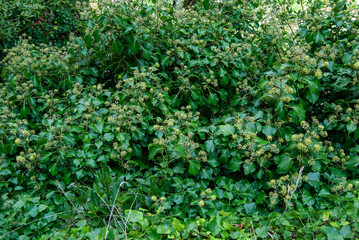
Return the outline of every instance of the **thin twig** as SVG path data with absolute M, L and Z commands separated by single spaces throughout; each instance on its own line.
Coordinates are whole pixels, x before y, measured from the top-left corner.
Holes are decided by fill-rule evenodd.
M 124 182 L 122 182 L 119 187 L 115 196 L 114 201 L 113 199 L 113 204 L 110 215 L 107 226 L 106 230 L 105 239 L 106 240 L 107 238 L 108 233 L 111 220 L 113 215 L 113 210 L 114 212 L 115 205 L 119 191 L 120 191 L 120 188 Z M 125 234 L 127 240 L 127 236 L 125 232 Z
M 296 183 L 294 190 L 293 190 L 289 200 L 288 200 L 289 202 L 292 198 L 296 190 L 302 175 L 304 169 L 304 165 L 300 170 L 299 173 Z M 288 205 L 286 205 L 284 212 L 282 214 L 278 227 L 280 226 L 284 216 L 288 208 Z M 274 235 L 276 233 L 275 231 Z

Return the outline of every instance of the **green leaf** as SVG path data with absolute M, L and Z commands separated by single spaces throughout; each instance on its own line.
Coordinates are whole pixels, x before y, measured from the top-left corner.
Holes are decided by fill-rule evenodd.
M 221 125 L 223 126 L 219 126 L 219 128 L 218 133 L 224 135 L 224 136 L 233 135 L 235 131 L 235 130 L 234 126 L 230 125 Z
M 129 48 L 133 54 L 135 54 L 139 51 L 140 47 L 138 43 L 137 44 L 137 40 L 136 42 L 135 40 L 131 42 L 129 46 Z
M 94 131 L 101 134 L 103 130 L 104 125 L 103 122 L 100 121 L 95 124 L 92 124 L 91 127 Z
M 112 44 L 112 49 L 114 53 L 118 54 L 122 52 L 123 48 L 123 46 L 120 41 L 116 40 L 114 40 Z
M 344 53 L 342 60 L 342 62 L 346 65 L 350 64 L 352 59 L 352 54 L 345 52 L 347 53 Z
M 124 143 L 126 141 L 126 137 L 127 137 L 126 133 L 119 133 L 116 135 L 116 139 L 121 143 Z
M 208 103 L 211 105 L 217 105 L 217 104 L 219 100 L 217 95 L 213 93 L 210 93 L 208 99 Z
M 191 94 L 191 96 L 193 99 L 194 100 L 199 100 L 201 98 L 201 94 L 199 90 L 197 88 L 192 90 L 190 90 Z
M 353 132 L 357 129 L 357 125 L 356 125 L 352 122 L 351 122 L 347 124 L 346 127 L 349 133 L 349 134 Z
M 198 162 L 190 160 L 189 163 L 189 167 L 188 172 L 193 175 L 197 175 L 200 170 L 200 162 Z
M 328 212 L 324 212 L 323 215 L 323 220 L 324 222 L 329 220 L 330 214 L 330 212 L 326 211 Z
M 216 158 L 212 158 L 207 161 L 207 162 L 211 167 L 215 168 L 219 166 L 220 164 Z
M 180 145 L 177 145 L 174 150 L 184 158 L 187 158 L 185 147 Z
M 30 112 L 30 108 L 26 107 L 24 103 L 21 109 L 20 108 L 20 113 L 23 118 L 26 118 Z
M 207 140 L 205 143 L 205 148 L 208 153 L 210 153 L 214 152 L 215 149 L 214 142 L 213 140 Z
M 85 130 L 78 126 L 74 126 L 70 128 L 70 132 L 74 132 L 79 133 L 85 132 Z
M 87 35 L 83 38 L 87 48 L 90 48 L 92 43 L 92 36 L 91 35 Z
M 100 147 L 103 146 L 103 142 L 102 141 L 98 139 L 99 140 L 96 140 L 95 145 L 97 148 L 98 149 L 102 148 Z
M 349 239 L 353 239 L 354 234 L 349 225 L 347 225 L 343 227 L 339 230 L 339 234 L 343 237 Z
M 162 154 L 164 150 L 164 147 L 161 145 L 153 144 L 149 144 L 149 157 L 147 157 L 151 160 L 153 160 L 156 154 L 160 153 Z
M 212 178 L 213 170 L 212 168 L 208 167 L 205 168 L 200 171 L 200 175 L 202 179 L 210 179 Z
M 225 191 L 224 196 L 226 198 L 230 201 L 234 198 L 233 193 L 229 191 Z
M 314 36 L 314 41 L 315 43 L 319 43 L 323 41 L 324 39 L 324 37 L 320 32 L 319 30 Z
M 307 174 L 307 178 L 308 178 L 306 182 L 310 185 L 314 187 L 316 187 L 320 185 L 320 173 L 318 172 L 312 172 Z
M 299 121 L 303 121 L 305 118 L 305 112 L 304 108 L 302 104 L 299 104 L 293 107 L 294 113 L 297 117 L 298 117 Z
M 221 231 L 221 227 L 220 229 L 221 223 L 221 218 L 217 216 L 214 219 L 208 223 L 206 227 L 209 232 L 210 230 L 210 233 L 214 236 L 218 235 Z
M 238 157 L 234 157 L 230 160 L 229 165 L 229 169 L 232 171 L 239 171 L 242 164 L 242 162 L 240 158 Z
M 349 169 L 350 170 L 356 169 L 359 165 L 359 156 L 353 156 L 345 163 L 345 167 Z
M 315 201 L 315 200 L 312 196 L 311 192 L 307 189 L 305 190 L 304 191 L 302 195 L 302 200 L 305 205 L 310 206 L 314 205 Z
M 113 133 L 106 133 L 104 134 L 104 138 L 106 141 L 110 141 L 109 142 L 114 140 L 115 136 Z
M 31 216 L 32 217 L 36 217 L 38 213 L 38 209 L 36 205 L 35 204 L 27 214 Z
M 91 200 L 93 204 L 97 207 L 99 207 L 101 203 L 101 199 L 98 195 L 94 190 L 91 190 Z
M 62 138 L 65 144 L 67 145 L 71 145 L 71 146 L 75 145 L 76 142 L 73 134 L 72 133 L 68 133 L 64 135 L 63 134 Z
M 169 57 L 167 56 L 163 56 L 161 59 L 161 64 L 164 68 L 165 67 L 169 65 Z
M 254 214 L 256 206 L 256 204 L 254 203 L 247 203 L 245 204 L 244 205 L 245 212 L 247 215 L 251 215 Z
M 157 226 L 157 233 L 160 234 L 170 234 L 171 232 L 170 226 L 164 225 L 161 225 Z
M 56 175 L 58 171 L 57 164 L 55 163 L 54 162 L 51 166 L 50 164 L 49 171 L 52 176 Z
M 178 219 L 174 218 L 172 222 L 173 227 L 178 231 L 181 232 L 184 228 L 185 230 L 185 226 L 181 223 L 180 222 Z
M 274 136 L 274 135 L 276 132 L 277 131 L 276 128 L 269 125 L 267 125 L 262 128 L 262 132 L 268 137 L 269 136 Z
M 248 175 L 252 173 L 256 170 L 256 165 L 252 162 L 248 164 L 245 164 L 243 165 L 244 171 L 245 174 Z
M 318 91 L 313 91 L 311 87 L 307 92 L 305 97 L 306 97 L 307 100 L 313 104 L 319 99 L 319 96 Z
M 267 238 L 268 236 L 268 227 L 264 226 L 265 227 L 257 228 L 256 227 L 255 232 L 259 238 Z
M 127 221 L 131 222 L 134 223 L 132 222 L 137 222 L 137 223 L 143 220 L 143 213 L 137 210 L 127 210 L 127 214 L 126 215 Z
M 289 172 L 292 168 L 293 164 L 293 160 L 292 159 L 289 155 L 285 154 L 282 154 L 280 157 L 279 163 L 277 167 L 277 171 L 282 174 L 285 173 Z

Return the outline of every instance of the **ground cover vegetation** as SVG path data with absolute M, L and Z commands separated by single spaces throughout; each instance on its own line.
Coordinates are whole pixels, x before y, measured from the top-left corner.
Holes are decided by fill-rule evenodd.
M 104 1 L 76 2 L 73 11 L 64 6 L 61 11 L 75 13 L 80 28 L 73 28 L 74 22 L 61 19 L 55 34 L 42 41 L 33 41 L 43 37 L 23 10 L 16 17 L 24 18 L 28 35 L 16 36 L 25 32 L 11 26 L 17 22 L 1 15 L 0 22 L 8 24 L 6 39 L 17 38 L 15 46 L 5 45 L 1 65 L 0 98 L 0 239 L 283 239 L 359 239 L 358 213 L 359 209 L 358 181 L 359 149 L 359 93 L 358 82 L 359 60 L 359 31 L 358 8 L 353 1 L 263 1 L 259 0 L 195 1 L 186 4 L 163 1 Z M 49 42 L 65 32 L 71 32 L 65 42 L 56 45 Z M 31 9 L 38 6 L 29 1 Z

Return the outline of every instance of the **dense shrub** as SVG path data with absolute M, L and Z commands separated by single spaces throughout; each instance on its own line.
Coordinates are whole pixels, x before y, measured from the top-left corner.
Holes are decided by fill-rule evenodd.
M 0 23 L 1 28 L 0 35 L 0 60 L 3 56 L 3 50 L 14 46 L 18 39 L 22 34 L 26 34 L 31 37 L 30 43 L 60 44 L 65 40 L 67 40 L 70 33 L 81 31 L 80 22 L 77 8 L 74 0 L 53 0 L 49 1 L 41 0 L 1 0 L 0 3 L 1 8 Z
M 359 100 L 358 96 L 359 44 L 356 36 L 358 23 L 357 6 L 343 1 L 308 1 L 305 5 L 277 3 L 266 5 L 259 1 L 229 1 L 217 2 L 203 1 L 187 8 L 173 8 L 172 4 L 160 1 L 156 3 L 102 1 L 97 4 L 81 5 L 80 19 L 86 20 L 84 37 L 71 36 L 65 47 L 32 45 L 27 38 L 21 38 L 17 46 L 7 50 L 2 65 L 3 82 L 0 86 L 0 132 L 2 213 L 0 234 L 5 238 L 76 239 L 229 239 L 266 238 L 295 239 L 351 239 L 358 235 L 358 176 Z

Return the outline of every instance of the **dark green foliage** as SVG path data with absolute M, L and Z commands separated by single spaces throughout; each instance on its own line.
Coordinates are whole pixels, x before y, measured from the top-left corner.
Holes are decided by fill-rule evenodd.
M 0 192 L 2 199 L 0 217 L 0 238 L 11 239 L 238 239 L 264 238 L 287 239 L 352 239 L 358 236 L 358 186 L 359 90 L 358 86 L 359 54 L 357 6 L 345 1 L 333 1 L 327 4 L 321 1 L 293 2 L 276 1 L 266 5 L 260 1 L 201 1 L 191 7 L 174 9 L 171 4 L 163 1 L 119 3 L 108 1 L 83 5 L 80 13 L 84 36 L 71 35 L 65 46 L 31 45 L 31 40 L 23 36 L 16 47 L 6 50 L 6 56 L 1 63 L 3 81 L 0 86 Z M 64 20 L 61 24 L 67 31 L 72 25 Z
M 61 44 L 68 39 L 70 33 L 81 31 L 79 9 L 79 5 L 75 3 L 85 2 L 87 1 L 63 0 L 52 0 L 48 1 L 42 0 L 1 0 L 0 3 L 1 8 L 0 11 L 0 60 L 3 56 L 3 50 L 11 47 L 15 45 L 20 35 L 25 34 L 31 37 L 31 43 Z

